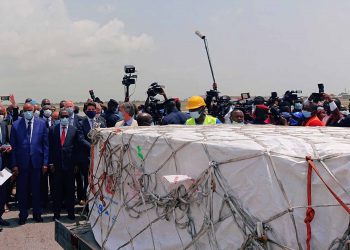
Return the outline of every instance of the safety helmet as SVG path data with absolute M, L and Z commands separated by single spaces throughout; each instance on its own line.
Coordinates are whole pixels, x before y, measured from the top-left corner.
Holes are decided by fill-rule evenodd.
M 186 109 L 190 110 L 199 108 L 200 107 L 206 106 L 206 104 L 204 100 L 201 96 L 193 96 L 189 98 L 186 106 Z

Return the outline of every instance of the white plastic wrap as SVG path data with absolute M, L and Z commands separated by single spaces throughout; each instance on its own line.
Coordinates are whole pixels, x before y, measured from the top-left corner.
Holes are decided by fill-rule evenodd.
M 215 126 L 174 126 L 134 128 L 125 129 L 118 132 L 114 129 L 104 129 L 94 131 L 95 146 L 93 152 L 91 185 L 89 206 L 91 210 L 90 220 L 96 240 L 105 249 L 236 249 L 250 247 L 257 249 L 306 249 L 306 226 L 304 222 L 307 205 L 307 173 L 308 165 L 304 157 L 311 156 L 321 175 L 341 199 L 346 203 L 350 203 L 350 138 L 348 129 L 324 127 L 320 128 L 302 127 L 246 126 L 238 127 L 226 125 Z M 311 224 L 312 230 L 311 249 L 328 249 L 337 238 L 342 238 L 349 225 L 349 215 L 338 203 L 314 172 L 312 178 L 312 204 L 316 214 Z M 180 185 L 170 188 L 164 181 L 164 176 L 185 175 L 192 179 L 193 185 Z

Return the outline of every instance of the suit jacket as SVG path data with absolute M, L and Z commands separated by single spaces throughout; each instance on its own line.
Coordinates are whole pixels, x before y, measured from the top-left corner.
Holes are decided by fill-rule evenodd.
M 125 122 L 124 120 L 120 121 L 115 124 L 115 127 L 123 127 Z M 138 127 L 138 124 L 136 120 L 135 119 L 131 122 L 133 123 L 129 126 L 132 127 Z
M 12 147 L 11 160 L 11 167 L 17 166 L 21 169 L 28 169 L 30 165 L 30 159 L 32 164 L 33 168 L 41 168 L 48 165 L 49 156 L 48 139 L 47 129 L 45 123 L 42 119 L 38 118 L 34 118 L 31 142 L 28 140 L 27 133 L 26 123 L 24 118 L 22 118 L 13 123 L 11 130 L 10 143 Z
M 66 135 L 65 141 L 63 147 L 61 144 L 61 138 L 60 123 L 50 128 L 49 135 L 49 163 L 55 166 L 56 169 L 69 170 L 73 170 L 76 163 L 77 151 L 78 147 L 79 137 L 78 130 L 73 126 L 69 125 Z
M 7 123 L 4 121 L 0 123 L 1 136 L 0 141 L 0 145 L 9 143 L 8 132 L 7 127 Z M 8 155 L 5 153 L 0 152 L 0 171 L 8 165 Z
M 82 120 L 81 125 L 79 131 L 79 143 L 80 141 L 79 157 L 78 162 L 85 164 L 83 165 L 87 165 L 89 164 L 90 156 L 91 145 L 91 141 L 88 137 L 88 133 L 89 133 L 91 129 L 89 121 L 87 117 L 86 117 Z M 106 124 L 103 121 L 99 120 L 100 121 L 95 121 L 100 123 L 100 127 L 102 128 L 106 128 Z

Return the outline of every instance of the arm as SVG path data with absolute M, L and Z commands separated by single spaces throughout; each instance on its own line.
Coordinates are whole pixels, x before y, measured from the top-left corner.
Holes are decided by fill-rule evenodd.
M 11 147 L 12 145 L 12 151 L 10 159 L 11 163 L 11 168 L 17 167 L 16 154 L 16 139 L 17 137 L 16 126 L 13 125 L 11 129 L 10 142 Z
M 91 144 L 87 139 L 86 141 L 83 129 L 83 124 L 77 129 L 79 140 L 79 144 L 89 150 L 90 150 L 91 146 Z

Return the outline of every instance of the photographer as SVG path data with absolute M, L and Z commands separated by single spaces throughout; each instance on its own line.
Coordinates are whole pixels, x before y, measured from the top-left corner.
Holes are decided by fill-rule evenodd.
M 116 100 L 112 99 L 111 98 L 107 104 L 107 109 L 105 113 L 103 115 L 106 121 L 106 124 L 108 128 L 110 127 L 114 127 L 116 123 L 120 120 L 118 109 L 118 103 Z
M 177 109 L 175 99 L 172 98 L 167 100 L 164 103 L 165 110 L 167 115 L 162 119 L 162 125 L 178 124 L 181 125 L 185 124 L 186 122 L 190 117 L 184 113 L 183 113 Z
M 152 117 L 155 125 L 161 124 L 162 123 L 162 119 L 164 115 L 164 103 L 165 102 L 167 101 L 167 97 L 164 90 L 162 86 L 160 86 L 157 82 L 153 82 L 150 86 L 147 91 L 147 98 L 145 104 L 145 112 L 149 113 Z M 159 99 L 154 98 L 158 95 L 159 95 L 163 96 L 164 100 L 163 104 Z

